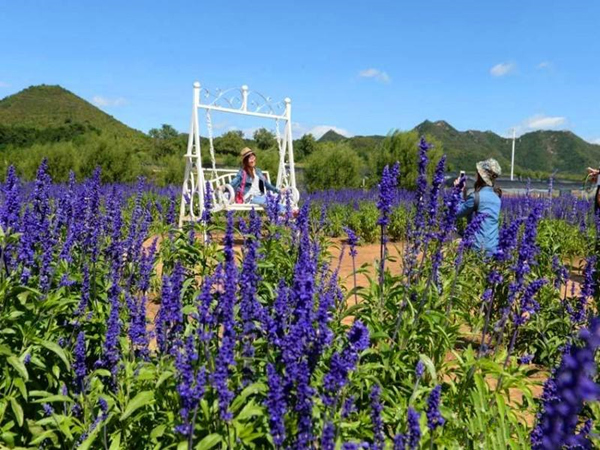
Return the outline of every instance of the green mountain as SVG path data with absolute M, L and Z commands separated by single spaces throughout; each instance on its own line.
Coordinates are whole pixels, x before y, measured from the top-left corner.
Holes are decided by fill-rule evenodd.
M 33 86 L 0 100 L 0 126 L 14 126 L 39 129 L 60 127 L 75 123 L 101 130 L 111 131 L 122 134 L 130 134 L 141 133 L 125 125 L 88 102 L 60 86 L 41 85 Z
M 537 172 L 551 173 L 555 171 L 560 175 L 581 174 L 583 169 L 588 166 L 598 167 L 600 160 L 600 145 L 588 143 L 570 131 L 534 131 L 523 135 L 515 141 L 515 173 L 530 174 Z M 492 157 L 498 160 L 507 175 L 510 170 L 512 139 L 502 137 L 491 131 L 479 131 L 475 130 L 459 131 L 443 120 L 433 122 L 426 120 L 412 129 L 422 135 L 433 137 L 442 142 L 444 152 L 448 158 L 449 167 L 453 170 L 462 170 L 471 171 L 477 161 Z M 385 136 L 357 136 L 346 138 L 330 130 L 318 142 L 333 140 L 346 142 L 361 153 L 370 148 L 376 148 Z
M 515 141 L 515 171 L 524 172 L 532 171 L 550 173 L 555 171 L 559 174 L 581 174 L 583 169 L 588 166 L 597 167 L 600 161 L 600 145 L 588 143 L 570 131 L 534 131 L 523 135 Z M 512 139 L 502 137 L 490 131 L 483 132 L 471 130 L 460 132 L 444 121 L 424 121 L 414 129 L 421 134 L 434 136 L 442 142 L 450 163 L 456 170 L 465 169 L 470 170 L 477 161 L 490 157 L 496 158 L 505 169 L 505 173 L 509 173 L 512 147 Z
M 346 140 L 347 138 L 331 129 L 328 131 L 319 138 L 318 142 L 338 142 Z
M 152 173 L 148 156 L 153 148 L 152 138 L 125 125 L 78 96 L 59 86 L 40 85 L 31 87 L 0 100 L 0 177 L 5 174 L 8 166 L 13 164 L 24 180 L 33 178 L 41 159 L 47 159 L 50 173 L 56 181 L 65 181 L 72 169 L 79 178 L 89 176 L 98 165 L 102 168 L 102 176 L 105 181 L 133 181 L 138 175 Z

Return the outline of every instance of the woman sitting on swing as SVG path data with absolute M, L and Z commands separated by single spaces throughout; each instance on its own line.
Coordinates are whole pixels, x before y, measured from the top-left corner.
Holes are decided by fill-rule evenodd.
M 235 203 L 249 203 L 263 206 L 267 203 L 266 190 L 273 192 L 277 194 L 284 193 L 285 189 L 280 190 L 268 181 L 260 169 L 256 167 L 256 156 L 252 149 L 245 147 L 241 152 L 242 167 L 230 183 L 236 193 L 235 198 Z

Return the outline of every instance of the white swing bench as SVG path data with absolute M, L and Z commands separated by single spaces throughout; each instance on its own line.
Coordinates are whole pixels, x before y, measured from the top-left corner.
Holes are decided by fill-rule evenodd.
M 275 120 L 276 139 L 279 150 L 279 163 L 276 186 L 280 190 L 284 188 L 290 192 L 290 198 L 293 208 L 297 207 L 300 195 L 296 185 L 293 151 L 293 145 L 291 125 L 291 100 L 287 97 L 283 102 L 273 103 L 270 98 L 249 90 L 246 86 L 213 93 L 206 89 L 201 89 L 200 83 L 195 82 L 193 94 L 193 108 L 187 149 L 185 174 L 181 197 L 179 224 L 180 229 L 185 222 L 198 221 L 206 208 L 205 201 L 205 191 L 208 184 L 210 191 L 211 212 L 263 210 L 261 206 L 250 203 L 235 203 L 235 190 L 230 184 L 240 169 L 217 169 L 216 165 L 213 140 L 211 111 L 231 113 Z M 206 110 L 206 124 L 212 168 L 203 168 L 200 140 L 199 109 Z M 280 120 L 285 123 L 284 134 L 282 137 L 279 126 Z M 268 172 L 263 171 L 267 181 L 272 182 Z

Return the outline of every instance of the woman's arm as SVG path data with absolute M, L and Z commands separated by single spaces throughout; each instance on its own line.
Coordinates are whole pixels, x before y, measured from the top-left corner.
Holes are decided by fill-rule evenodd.
M 257 168 L 257 173 L 261 179 L 262 179 L 267 190 L 279 194 L 280 190 L 278 189 L 268 181 L 262 172 L 258 169 Z
M 461 201 L 457 213 L 457 218 L 460 218 L 466 216 L 470 214 L 474 211 L 474 195 L 470 194 L 466 199 L 465 201 Z
M 242 178 L 242 170 L 240 169 L 236 175 L 231 181 L 229 184 L 234 188 L 234 190 L 238 188 L 240 186 Z

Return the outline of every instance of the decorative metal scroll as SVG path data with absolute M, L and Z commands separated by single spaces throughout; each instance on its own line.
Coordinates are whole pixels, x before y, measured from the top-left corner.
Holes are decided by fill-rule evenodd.
M 245 85 L 240 88 L 234 88 L 223 90 L 217 88 L 213 91 L 206 88 L 202 88 L 200 94 L 200 106 L 207 106 L 224 108 L 238 110 L 241 112 L 247 112 L 258 113 L 276 116 L 283 116 L 286 108 L 285 101 L 273 101 L 273 99 L 258 92 L 249 90 Z

